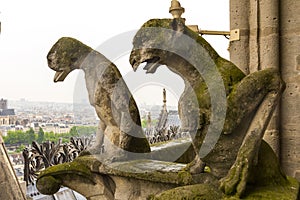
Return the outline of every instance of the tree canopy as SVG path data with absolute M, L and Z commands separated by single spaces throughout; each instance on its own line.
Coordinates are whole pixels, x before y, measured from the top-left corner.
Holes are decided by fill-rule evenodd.
M 73 126 L 68 133 L 60 133 L 60 134 L 52 132 L 44 132 L 42 128 L 39 128 L 39 130 L 36 134 L 32 128 L 26 131 L 8 131 L 7 136 L 3 137 L 5 144 L 16 145 L 20 145 L 22 144 L 27 145 L 32 143 L 32 141 L 36 141 L 39 143 L 41 143 L 48 140 L 56 142 L 61 138 L 63 143 L 64 142 L 68 142 L 70 137 L 90 136 L 91 135 L 96 133 L 97 127 L 88 126 L 90 127 L 82 126 Z

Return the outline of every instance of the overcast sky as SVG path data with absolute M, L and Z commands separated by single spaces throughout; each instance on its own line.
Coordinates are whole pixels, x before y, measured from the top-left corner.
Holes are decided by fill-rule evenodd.
M 73 102 L 74 87 L 78 76 L 78 72 L 72 72 L 63 83 L 53 83 L 54 72 L 47 67 L 46 55 L 52 46 L 60 37 L 67 36 L 73 37 L 94 48 L 96 48 L 104 42 L 117 35 L 125 32 L 139 29 L 143 23 L 152 18 L 172 18 L 168 11 L 171 0 L 153 0 L 149 1 L 141 0 L 111 0 L 107 1 L 93 0 L 84 1 L 72 0 L 0 0 L 0 18 L 2 29 L 0 37 L 0 98 L 11 99 L 18 99 L 23 98 L 33 101 Z M 207 1 L 197 0 L 181 0 L 181 5 L 185 8 L 185 12 L 182 17 L 186 18 L 186 24 L 191 25 L 197 24 L 201 29 L 208 30 L 229 30 L 229 0 L 211 0 Z M 228 54 L 227 50 L 229 42 L 224 36 L 211 36 L 206 38 L 219 53 L 223 57 L 228 58 Z M 139 102 L 146 103 L 155 103 L 152 92 L 143 92 L 142 87 L 135 90 L 137 98 L 145 98 Z M 124 55 L 121 59 L 115 61 L 117 64 L 130 70 L 130 66 L 128 62 L 128 55 Z M 157 91 L 160 96 L 162 91 Z

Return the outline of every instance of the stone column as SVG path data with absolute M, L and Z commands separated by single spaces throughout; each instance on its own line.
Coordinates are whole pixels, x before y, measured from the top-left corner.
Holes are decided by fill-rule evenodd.
M 278 68 L 281 71 L 282 77 L 286 84 L 286 89 L 282 98 L 281 103 L 269 125 L 264 138 L 270 144 L 281 160 L 282 166 L 286 174 L 300 179 L 300 164 L 299 160 L 300 144 L 300 47 L 300 0 L 250 0 L 248 3 L 240 0 L 230 0 L 230 17 L 231 29 L 241 29 L 240 41 L 231 42 L 230 49 L 230 60 L 247 73 L 250 73 L 270 67 Z
M 283 80 L 286 82 L 286 89 L 283 95 L 281 106 L 281 161 L 283 169 L 288 175 L 297 177 L 300 181 L 300 163 L 299 159 L 300 147 L 300 11 L 300 0 L 280 0 L 280 34 L 281 54 L 280 61 Z
M 241 69 L 244 73 L 249 74 L 249 2 L 247 1 L 234 0 L 230 0 L 230 30 L 236 29 L 240 29 L 240 40 L 238 41 L 233 41 L 231 42 L 229 47 L 230 55 L 230 60 Z
M 251 0 L 246 2 L 239 0 L 230 0 L 230 29 L 240 29 L 240 40 L 231 42 L 230 47 L 230 60 L 234 63 L 247 74 L 263 69 L 272 67 L 279 69 L 279 9 L 278 0 Z M 271 146 L 278 156 L 280 155 L 279 124 L 279 108 L 277 108 L 266 132 L 264 138 Z
M 25 200 L 25 196 L 22 191 L 15 174 L 12 166 L 9 160 L 8 156 L 4 147 L 4 145 L 1 134 L 0 132 L 0 182 L 0 199 L 7 200 Z
M 251 25 L 250 34 L 250 72 L 254 72 L 260 70 L 268 68 L 273 68 L 280 69 L 280 65 L 279 61 L 280 55 L 279 27 L 279 0 L 253 0 L 249 2 L 251 6 L 250 19 L 250 27 Z M 268 142 L 275 152 L 279 158 L 280 156 L 280 133 L 279 135 L 280 123 L 279 117 L 280 109 L 280 104 L 275 111 L 273 116 L 267 129 L 264 136 L 264 140 Z

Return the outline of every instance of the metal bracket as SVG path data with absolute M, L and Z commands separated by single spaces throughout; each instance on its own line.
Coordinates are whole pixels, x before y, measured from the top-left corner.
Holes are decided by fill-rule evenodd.
M 187 25 L 190 29 L 198 34 L 203 35 L 222 35 L 226 37 L 230 42 L 232 41 L 236 41 L 240 40 L 240 29 L 236 29 L 228 31 L 221 31 L 207 30 L 203 30 L 199 29 L 198 25 Z M 169 7 L 169 12 L 172 14 L 173 18 L 181 18 L 181 16 L 185 11 L 185 10 L 181 5 L 178 0 L 172 0 L 171 5 L 170 9 Z M 184 21 L 186 20 L 183 17 Z
M 200 30 L 197 25 L 188 25 L 189 28 L 195 32 L 201 35 L 224 35 L 228 40 L 228 37 L 230 41 L 236 41 L 240 40 L 240 29 L 236 29 L 229 31 L 220 31 L 204 30 Z
M 240 40 L 240 29 L 234 29 L 230 31 L 230 41 L 236 41 Z

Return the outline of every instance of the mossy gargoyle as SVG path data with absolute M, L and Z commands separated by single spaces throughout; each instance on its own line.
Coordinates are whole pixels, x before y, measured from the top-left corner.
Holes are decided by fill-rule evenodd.
M 185 26 L 183 19 L 152 19 L 145 23 L 135 36 L 133 42 L 133 48 L 130 58 L 130 63 L 135 71 L 140 64 L 146 62 L 145 70 L 149 73 L 154 73 L 160 65 L 165 65 L 172 71 L 182 77 L 185 83 L 185 89 L 179 100 L 178 107 L 183 130 L 191 132 L 192 142 L 196 156 L 186 169 L 193 173 L 202 173 L 205 165 L 210 168 L 213 175 L 220 179 L 220 188 L 227 194 L 236 194 L 240 196 L 244 193 L 250 174 L 251 169 L 256 166 L 258 154 L 263 136 L 273 112 L 285 87 L 279 73 L 276 69 L 269 69 L 258 71 L 247 76 L 231 62 L 221 58 L 213 48 L 200 36 Z M 213 138 L 214 143 L 206 139 L 210 130 L 221 131 L 217 138 Z M 224 126 L 219 130 L 212 121 L 212 116 L 216 122 L 223 120 L 218 115 L 224 116 Z M 224 93 L 225 101 L 212 101 L 220 92 Z M 203 145 L 212 148 L 207 153 L 201 154 Z M 222 83 L 218 89 L 213 83 L 221 77 Z
M 96 136 L 96 141 L 93 147 L 81 154 L 96 154 L 101 153 L 104 142 L 108 159 L 113 160 L 124 156 L 124 152 L 145 153 L 150 152 L 150 147 L 141 127 L 141 121 L 138 108 L 134 99 L 131 94 L 118 69 L 112 62 L 103 55 L 77 40 L 69 37 L 62 37 L 55 43 L 47 55 L 48 65 L 51 69 L 55 71 L 54 82 L 64 81 L 68 74 L 74 70 L 79 69 L 84 71 L 87 90 L 90 103 L 95 109 L 100 121 Z M 124 151 L 119 151 L 119 149 Z
M 148 73 L 154 73 L 160 65 L 167 65 L 169 69 L 182 77 L 185 82 L 185 89 L 179 100 L 179 111 L 182 124 L 182 130 L 188 131 L 192 134 L 194 150 L 196 154 L 195 160 L 188 165 L 187 169 L 192 173 L 201 173 L 205 165 L 209 166 L 212 174 L 221 180 L 221 187 L 226 194 L 236 194 L 240 197 L 245 190 L 246 185 L 250 178 L 250 170 L 256 166 L 258 154 L 263 135 L 285 85 L 280 78 L 279 72 L 274 69 L 269 69 L 256 72 L 247 76 L 232 63 L 220 57 L 215 51 L 203 38 L 186 27 L 181 19 L 155 19 L 146 22 L 136 35 L 133 42 L 134 48 L 130 57 L 130 62 L 135 70 L 142 62 L 147 62 L 145 68 Z M 103 133 L 109 137 L 111 142 L 125 150 L 140 153 L 150 152 L 149 145 L 140 129 L 130 130 L 140 137 L 128 137 L 123 141 L 121 136 L 122 132 L 120 128 L 123 113 L 129 106 L 124 104 L 129 103 L 130 116 L 136 124 L 141 125 L 137 107 L 116 66 L 100 53 L 72 38 L 62 38 L 53 46 L 48 55 L 48 64 L 50 68 L 56 71 L 55 81 L 63 81 L 70 72 L 75 69 L 81 69 L 85 71 L 86 82 L 89 93 L 90 102 L 94 106 L 101 121 L 99 127 L 97 147 L 103 143 Z M 210 141 L 205 139 L 210 130 L 219 129 L 213 126 L 212 117 L 215 117 L 214 121 L 222 120 L 224 116 L 224 124 L 215 144 L 209 145 Z M 121 98 L 112 98 L 113 88 L 117 83 L 121 84 Z M 225 101 L 217 101 L 217 105 L 212 105 L 212 101 L 219 92 L 223 92 Z M 202 155 L 200 150 L 204 146 L 211 146 L 210 151 Z M 118 113 L 114 113 L 114 106 L 121 106 Z M 217 80 L 221 80 L 221 84 L 213 85 Z M 220 114 L 225 111 L 225 115 Z

